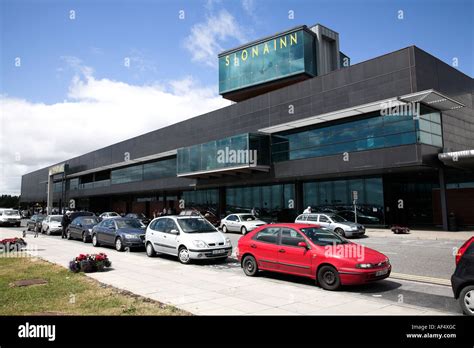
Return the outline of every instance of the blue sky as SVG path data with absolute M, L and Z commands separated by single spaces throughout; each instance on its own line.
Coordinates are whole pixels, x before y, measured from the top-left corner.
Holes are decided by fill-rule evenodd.
M 340 33 L 340 49 L 350 57 L 353 64 L 414 44 L 450 64 L 455 57 L 459 63 L 458 69 L 473 77 L 473 0 L 413 0 L 409 1 L 387 0 L 332 1 L 310 0 L 177 0 L 0 0 L 0 146 L 0 193 L 19 194 L 22 174 L 58 163 L 81 154 L 226 106 L 231 103 L 218 95 L 217 53 L 232 47 L 303 24 L 310 25 L 320 23 Z M 399 10 L 403 11 L 403 19 L 398 19 Z M 180 11 L 184 11 L 184 19 L 179 19 Z M 293 11 L 294 19 L 289 19 L 289 11 Z M 70 19 L 72 10 L 76 18 Z
M 71 57 L 78 58 L 83 65 L 93 68 L 95 78 L 106 78 L 136 85 L 152 84 L 158 81 L 168 81 L 190 76 L 203 85 L 217 86 L 217 69 L 210 64 L 192 59 L 193 55 L 185 46 L 192 28 L 224 10 L 234 17 L 239 33 L 214 33 L 219 48 L 228 49 L 244 40 L 251 40 L 301 24 L 321 23 L 339 32 L 342 51 L 351 57 L 352 64 L 411 45 L 416 45 L 450 64 L 454 57 L 458 58 L 460 70 L 473 77 L 473 1 L 464 0 L 370 1 L 321 1 L 315 0 L 279 1 L 204 1 L 128 0 L 117 1 L 93 0 L 49 1 L 1 0 L 1 94 L 26 99 L 33 102 L 53 103 L 67 99 L 69 82 L 75 73 Z M 21 68 L 14 67 L 15 57 L 21 57 Z M 397 10 L 404 10 L 404 20 L 397 19 Z M 185 20 L 178 19 L 180 9 L 185 11 Z M 124 67 L 124 60 L 131 57 L 130 68 Z M 75 10 L 75 20 L 69 19 L 70 10 Z M 288 19 L 289 10 L 294 11 L 295 19 Z

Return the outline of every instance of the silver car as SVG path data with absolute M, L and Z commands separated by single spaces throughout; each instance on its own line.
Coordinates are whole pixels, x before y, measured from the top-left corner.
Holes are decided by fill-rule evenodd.
M 311 213 L 309 214 L 301 214 L 296 218 L 295 223 L 302 223 L 315 224 L 327 228 L 336 233 L 344 237 L 348 237 L 361 236 L 365 234 L 365 226 L 351 222 L 336 214 L 330 213 Z
M 244 236 L 247 232 L 251 231 L 259 226 L 265 225 L 267 223 L 248 213 L 239 213 L 237 214 L 231 214 L 227 216 L 223 219 L 221 221 L 220 227 L 223 233 L 232 232 L 241 232 Z

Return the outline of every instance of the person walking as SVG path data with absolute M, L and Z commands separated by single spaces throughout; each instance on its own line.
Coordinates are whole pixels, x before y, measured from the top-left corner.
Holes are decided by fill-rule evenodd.
M 70 222 L 70 211 L 66 211 L 66 212 L 63 216 L 61 222 L 62 230 L 62 234 L 61 238 L 63 239 L 67 237 L 66 234 L 67 227 L 69 226 Z

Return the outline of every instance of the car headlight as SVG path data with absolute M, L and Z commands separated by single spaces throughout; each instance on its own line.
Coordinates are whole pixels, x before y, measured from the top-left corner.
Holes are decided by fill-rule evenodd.
M 362 264 L 356 264 L 356 268 L 364 269 L 368 269 L 373 267 L 373 265 L 369 263 L 366 263 Z
M 137 239 L 138 237 L 137 235 L 133 234 L 123 234 L 124 238 L 127 239 Z
M 194 240 L 193 242 L 194 246 L 195 246 L 199 248 L 208 248 L 208 245 L 204 242 L 200 240 Z
M 353 226 L 352 225 L 351 230 L 357 230 L 358 229 L 357 226 Z
M 230 238 L 226 238 L 225 240 L 225 244 L 230 245 L 231 243 L 231 242 Z

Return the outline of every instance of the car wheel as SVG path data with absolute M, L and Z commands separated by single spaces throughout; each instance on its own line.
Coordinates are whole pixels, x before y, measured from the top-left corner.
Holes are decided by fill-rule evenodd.
M 100 245 L 98 241 L 97 233 L 96 235 L 95 233 L 92 237 L 92 243 L 94 247 L 99 247 Z
M 72 239 L 72 236 L 70 231 L 68 228 L 67 233 L 67 239 L 70 240 Z
M 247 233 L 247 230 L 245 226 L 242 226 L 241 229 L 241 234 L 244 235 Z
M 115 247 L 117 251 L 123 251 L 123 246 L 122 241 L 120 237 L 118 237 L 115 242 Z
M 245 274 L 248 276 L 254 276 L 257 274 L 258 270 L 258 266 L 256 260 L 253 256 L 247 255 L 249 256 L 245 256 L 242 262 L 242 266 Z
M 332 266 L 322 266 L 318 272 L 317 279 L 319 284 L 323 289 L 330 290 L 335 290 L 339 288 L 340 286 L 340 279 L 338 271 Z
M 343 229 L 339 228 L 336 228 L 334 231 L 335 233 L 343 237 L 345 237 L 345 233 Z
M 189 252 L 186 247 L 181 247 L 178 252 L 178 257 L 180 262 L 184 264 L 189 264 L 191 260 L 190 257 Z
M 156 253 L 153 246 L 151 242 L 148 242 L 146 246 L 146 253 L 148 257 L 153 257 L 157 254 Z
M 465 315 L 472 316 L 474 315 L 474 286 L 470 285 L 462 289 L 459 299 L 460 305 Z
M 223 225 L 222 227 L 222 231 L 223 233 L 227 233 L 228 231 L 226 225 Z
M 82 235 L 82 241 L 85 243 L 87 243 L 87 236 L 85 232 L 83 230 Z

